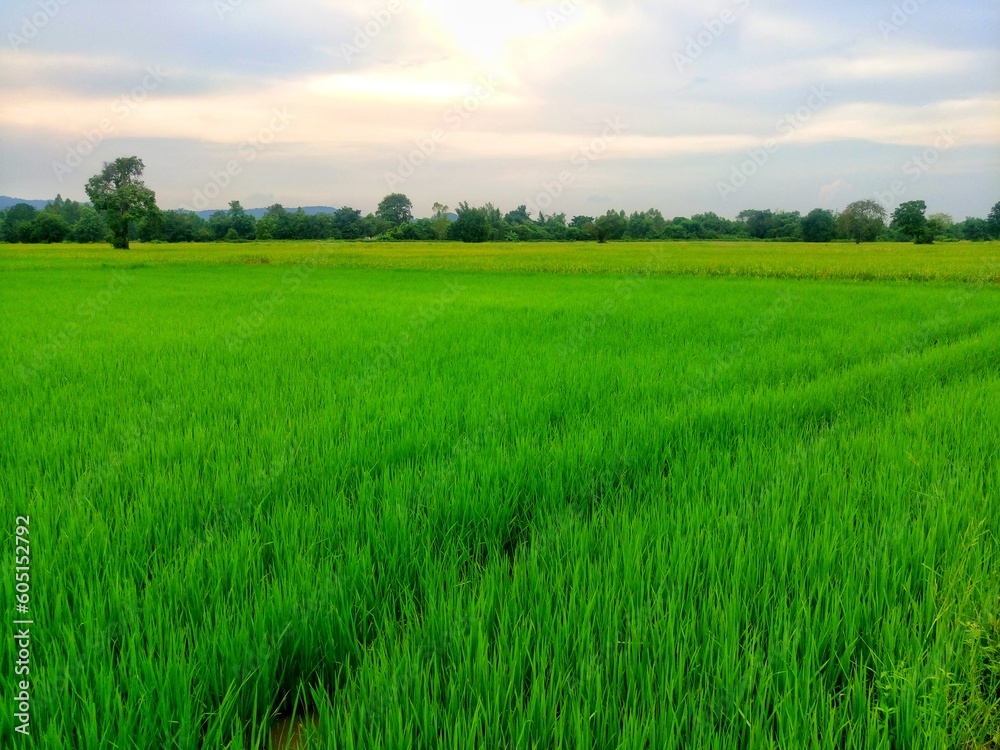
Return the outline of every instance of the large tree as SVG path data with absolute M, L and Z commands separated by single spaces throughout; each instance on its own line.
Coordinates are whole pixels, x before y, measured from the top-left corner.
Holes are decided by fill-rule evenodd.
M 337 209 L 334 215 L 333 221 L 341 239 L 350 240 L 356 240 L 365 237 L 365 223 L 360 211 L 347 206 Z
M 626 230 L 628 221 L 623 211 L 617 213 L 610 209 L 605 215 L 598 218 L 595 222 L 595 229 L 598 242 L 602 244 L 610 240 L 618 240 L 623 238 Z
M 231 227 L 240 239 L 249 240 L 255 238 L 255 226 L 256 222 L 253 216 L 247 213 L 238 200 L 229 203 L 229 209 L 227 213 Z
M 151 217 L 159 213 L 155 200 L 155 193 L 146 187 L 141 178 L 145 166 L 140 158 L 133 156 L 119 158 L 112 162 L 106 162 L 101 173 L 91 178 L 85 188 L 92 204 L 105 218 L 111 234 L 112 245 L 119 249 L 129 249 L 129 233 L 130 223 Z
M 860 200 L 848 205 L 838 218 L 838 230 L 842 236 L 853 240 L 857 243 L 874 241 L 885 226 L 886 212 L 882 205 L 873 200 Z
M 975 241 L 983 241 L 989 239 L 989 225 L 987 221 L 983 219 L 970 217 L 960 224 L 961 232 L 961 238 L 966 240 Z
M 903 203 L 894 210 L 892 217 L 892 228 L 897 230 L 907 237 L 919 244 L 932 242 L 933 238 L 928 229 L 928 222 L 926 216 L 926 203 L 920 199 Z
M 986 220 L 990 237 L 995 238 L 1000 238 L 1000 202 L 997 202 L 992 208 Z
M 810 212 L 802 221 L 802 235 L 805 242 L 818 243 L 832 242 L 836 235 L 836 219 L 831 211 L 817 208 Z
M 774 221 L 774 213 L 770 210 L 759 210 L 747 209 L 740 212 L 737 217 L 737 221 L 744 223 L 747 231 L 750 237 L 758 239 L 765 239 L 771 231 Z
M 394 228 L 408 223 L 412 220 L 412 203 L 408 197 L 403 194 L 395 193 L 387 196 L 380 202 L 376 211 L 376 217 L 390 223 Z
M 481 243 L 495 239 L 490 221 L 490 216 L 487 209 L 470 207 L 467 202 L 461 202 L 457 210 L 457 220 L 451 225 L 449 232 L 452 238 L 466 243 Z

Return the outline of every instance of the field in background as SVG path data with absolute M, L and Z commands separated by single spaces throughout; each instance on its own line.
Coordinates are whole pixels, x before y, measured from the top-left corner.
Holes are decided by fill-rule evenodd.
M 270 729 L 294 711 L 305 714 L 322 747 L 981 748 L 1000 741 L 1000 300 L 996 244 L 931 246 L 669 244 L 503 246 L 261 243 L 229 246 L 140 246 L 128 254 L 90 246 L 0 247 L 0 497 L 8 517 L 32 515 L 35 691 L 32 748 L 267 747 Z M 13 601 L 13 575 L 4 575 L 0 590 Z M 11 711 L 0 712 L 0 733 L 11 733 Z M 966 279 L 960 282 L 904 283 L 905 278 Z M 4 662 L 13 664 L 13 639 L 5 638 Z
M 71 245 L 28 246 L 0 244 L 0 271 L 21 268 L 198 264 L 299 265 L 350 268 L 382 268 L 422 270 L 571 273 L 615 273 L 646 272 L 692 275 L 733 275 L 780 278 L 900 280 L 1000 281 L 1000 242 L 917 245 L 908 243 L 830 244 L 739 242 L 624 242 L 601 245 L 594 243 L 494 243 L 478 244 L 450 243 L 298 242 L 273 242 L 190 244 L 133 244 L 133 250 L 124 253 L 103 245 Z

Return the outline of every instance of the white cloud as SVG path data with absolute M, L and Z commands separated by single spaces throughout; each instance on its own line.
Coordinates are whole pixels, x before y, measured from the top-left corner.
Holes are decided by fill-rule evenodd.
M 824 206 L 829 206 L 834 204 L 834 200 L 838 194 L 851 189 L 852 185 L 844 179 L 838 179 L 833 182 L 822 187 L 820 191 L 820 200 Z
M 769 12 L 760 8 L 753 8 L 753 12 L 747 12 L 740 15 L 740 26 L 741 41 L 748 46 L 765 49 L 772 48 L 784 51 L 789 49 L 802 50 L 815 50 L 823 46 L 836 43 L 843 39 L 844 31 L 836 25 L 816 24 L 803 17 L 796 17 L 789 14 L 780 14 Z
M 271 183 L 251 186 L 259 194 L 315 191 L 309 202 L 324 203 L 325 185 L 302 177 L 303 164 L 337 170 L 342 190 L 377 191 L 384 171 L 434 129 L 447 129 L 448 137 L 413 183 L 449 180 L 448 192 L 468 195 L 478 190 L 514 194 L 526 171 L 550 174 L 602 133 L 604 118 L 620 116 L 629 127 L 590 174 L 594 193 L 628 196 L 647 207 L 672 188 L 686 190 L 695 175 L 707 174 L 708 193 L 726 162 L 773 137 L 795 149 L 795 167 L 804 175 L 817 171 L 806 187 L 784 177 L 789 189 L 831 201 L 873 169 L 869 159 L 895 165 L 898 148 L 927 149 L 949 128 L 959 151 L 1000 147 L 999 53 L 965 42 L 969 12 L 996 26 L 1000 10 L 988 11 L 968 0 L 955 0 L 966 12 L 927 30 L 932 14 L 923 14 L 886 44 L 877 32 L 878 12 L 853 1 L 819 10 L 784 1 L 738 9 L 733 0 L 680 0 L 666 4 L 643 0 L 400 0 L 399 10 L 356 59 L 345 60 L 341 46 L 388 6 L 388 0 L 302 0 L 295 11 L 245 2 L 220 21 L 206 0 L 176 4 L 191 15 L 156 10 L 157 34 L 117 45 L 123 28 L 139 17 L 132 4 L 112 0 L 77 13 L 71 4 L 34 43 L 16 53 L 0 48 L 0 143 L 15 143 L 28 155 L 4 169 L 0 193 L 27 193 L 23 186 L 40 184 L 34 174 L 51 175 L 51 159 L 103 120 L 113 118 L 115 131 L 92 161 L 140 144 L 150 164 L 169 153 L 159 174 L 166 194 L 205 169 L 265 127 L 276 109 L 287 109 L 296 118 L 262 157 Z M 685 47 L 688 36 L 725 10 L 739 10 L 734 21 L 688 70 L 678 71 L 673 55 Z M 117 97 L 125 96 L 159 58 L 171 77 L 124 116 L 112 109 Z M 804 103 L 814 85 L 830 88 L 834 96 L 787 137 L 778 132 L 776 120 Z M 480 85 L 481 77 L 493 78 L 497 89 L 451 128 L 446 120 Z M 488 185 L 467 165 L 502 160 Z M 976 170 L 975 160 L 954 153 L 948 164 Z M 779 178 L 781 158 L 759 183 Z M 943 165 L 921 183 L 928 186 L 950 166 Z M 842 152 L 844 167 L 828 165 Z M 982 163 L 979 182 L 992 166 Z
M 986 98 L 937 102 L 924 106 L 857 103 L 831 107 L 799 134 L 799 141 L 806 143 L 824 143 L 847 139 L 864 140 L 873 143 L 898 146 L 933 147 L 945 132 L 950 133 L 958 146 L 1000 146 L 1000 96 Z

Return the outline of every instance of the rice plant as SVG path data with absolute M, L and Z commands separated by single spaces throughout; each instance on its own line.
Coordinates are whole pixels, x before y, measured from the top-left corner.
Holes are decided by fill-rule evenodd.
M 204 249 L 146 248 L 112 260 L 74 248 L 1 250 L 0 494 L 11 537 L 15 515 L 32 516 L 33 732 L 16 746 L 35 748 L 266 748 L 279 744 L 329 748 L 985 748 L 1000 743 L 1000 299 L 990 264 L 971 259 L 997 245 L 965 246 L 939 258 L 846 260 L 838 273 L 829 251 L 780 248 L 782 272 L 758 272 L 753 245 L 739 268 L 729 268 L 737 248 L 706 245 L 684 256 L 691 269 L 649 264 L 649 246 L 623 246 L 596 260 L 592 248 L 525 246 L 506 259 L 498 246 L 469 256 L 416 246 L 321 247 L 278 243 L 251 251 L 273 263 L 223 262 Z M 4 643 L 4 695 L 12 695 L 14 644 Z M 12 711 L 0 714 L 0 734 L 13 737 Z M 3 576 L 4 601 L 14 601 L 14 578 Z

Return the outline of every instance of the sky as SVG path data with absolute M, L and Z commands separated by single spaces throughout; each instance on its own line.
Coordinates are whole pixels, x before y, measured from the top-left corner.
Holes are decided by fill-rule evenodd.
M 237 199 L 244 207 L 348 205 L 368 213 L 390 192 L 409 195 L 416 216 L 430 216 L 434 203 L 484 205 L 572 215 L 658 209 L 668 218 L 712 211 L 732 219 L 741 209 L 840 210 L 854 200 L 876 199 L 890 211 L 905 200 L 926 200 L 930 213 L 985 217 L 1000 197 L 1000 4 L 993 0 L 845 0 L 835 3 L 776 0 L 292 0 L 283 4 L 259 0 L 3 0 L 0 17 L 0 194 L 29 199 L 86 199 L 84 184 L 107 160 L 137 154 L 161 208 L 215 209 Z

